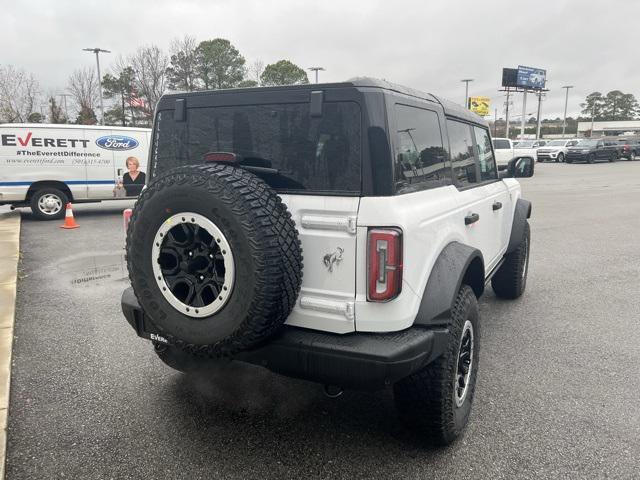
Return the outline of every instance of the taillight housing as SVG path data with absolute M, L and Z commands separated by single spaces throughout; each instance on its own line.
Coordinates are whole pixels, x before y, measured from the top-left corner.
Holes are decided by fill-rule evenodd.
M 400 294 L 402 286 L 403 259 L 402 244 L 402 231 L 396 228 L 372 228 L 368 232 L 367 246 L 368 250 L 367 293 L 367 300 L 373 302 L 388 302 Z

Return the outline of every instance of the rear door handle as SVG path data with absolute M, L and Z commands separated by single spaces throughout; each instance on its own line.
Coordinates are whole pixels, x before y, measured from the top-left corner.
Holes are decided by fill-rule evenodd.
M 502 208 L 502 203 L 497 201 L 493 203 L 492 207 L 493 211 L 494 211 L 498 210 Z
M 465 217 L 465 225 L 469 225 L 474 223 L 478 221 L 480 217 L 479 218 L 479 214 L 475 213 L 473 213 L 466 216 Z

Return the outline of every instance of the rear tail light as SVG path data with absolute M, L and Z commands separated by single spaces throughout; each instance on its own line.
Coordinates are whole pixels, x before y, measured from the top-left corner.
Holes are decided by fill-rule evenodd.
M 385 302 L 394 298 L 401 292 L 403 264 L 402 243 L 402 234 L 399 229 L 391 228 L 375 228 L 368 231 L 368 289 L 367 300 L 374 302 Z

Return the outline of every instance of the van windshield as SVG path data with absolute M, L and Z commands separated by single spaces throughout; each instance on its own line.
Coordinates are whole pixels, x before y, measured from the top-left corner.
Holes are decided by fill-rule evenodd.
M 230 152 L 239 155 L 242 163 L 263 168 L 257 174 L 278 191 L 300 191 L 357 194 L 361 191 L 361 116 L 359 104 L 353 102 L 324 102 L 321 117 L 311 117 L 309 111 L 309 104 L 279 104 L 193 108 L 187 110 L 187 122 L 174 122 L 172 110 L 160 111 L 157 116 L 152 149 L 152 172 L 153 176 L 176 166 L 203 163 L 204 154 L 211 152 Z

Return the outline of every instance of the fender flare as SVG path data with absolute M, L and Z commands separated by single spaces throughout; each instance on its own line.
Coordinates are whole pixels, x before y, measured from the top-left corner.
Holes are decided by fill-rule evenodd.
M 437 325 L 446 323 L 462 283 L 468 284 L 474 291 L 476 297 L 480 297 L 484 291 L 485 281 L 484 260 L 479 250 L 458 242 L 451 242 L 440 253 L 432 269 L 423 294 L 418 312 L 415 319 L 414 324 L 419 325 Z
M 526 220 L 530 218 L 532 209 L 531 202 L 521 198 L 518 198 L 514 212 L 510 238 L 506 252 L 507 254 L 513 252 L 519 246 L 523 239 L 525 228 Z

